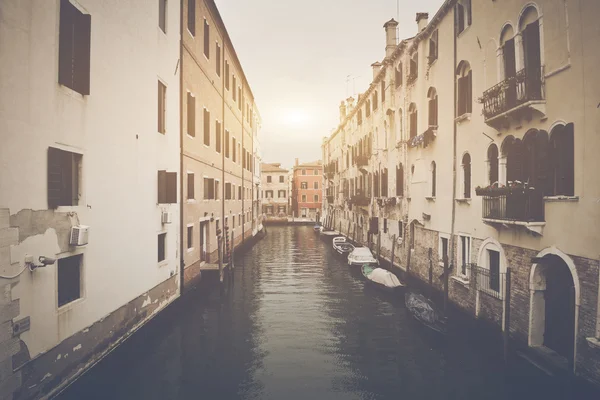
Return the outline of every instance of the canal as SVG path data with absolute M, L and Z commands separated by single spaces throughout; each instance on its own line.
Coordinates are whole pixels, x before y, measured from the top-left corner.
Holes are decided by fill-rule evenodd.
M 347 399 L 557 399 L 582 399 L 588 397 L 559 380 L 549 378 L 528 364 L 518 361 L 505 369 L 498 343 L 472 328 L 454 329 L 448 337 L 442 338 L 421 325 L 408 314 L 402 297 L 384 293 L 364 284 L 359 274 L 353 271 L 308 227 L 270 227 L 267 236 L 247 252 L 236 259 L 236 269 L 226 289 L 219 290 L 215 276 L 204 279 L 199 288 L 187 294 L 139 331 L 65 391 L 59 399 L 178 399 L 284 399 L 288 400 Z

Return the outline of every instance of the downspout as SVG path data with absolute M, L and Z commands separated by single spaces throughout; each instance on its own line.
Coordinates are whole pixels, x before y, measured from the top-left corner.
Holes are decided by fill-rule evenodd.
M 241 96 L 239 96 L 239 100 L 241 105 L 242 118 L 241 119 L 241 131 L 242 141 L 241 152 L 240 156 L 242 157 L 242 211 L 243 218 L 242 231 L 242 246 L 245 242 L 245 224 L 247 223 L 245 214 L 245 204 L 246 196 L 245 192 L 246 184 L 244 179 L 244 175 L 245 165 L 247 161 L 245 154 L 246 154 L 244 143 L 244 103 L 243 99 L 244 89 L 244 80 L 241 78 L 242 86 Z
M 222 197 L 221 195 L 222 203 L 222 218 L 223 224 L 222 228 L 223 236 L 223 244 L 222 248 L 224 253 L 224 247 L 227 237 L 228 233 L 225 229 L 225 185 L 226 187 L 225 178 L 225 129 L 225 79 L 224 75 L 225 57 L 225 42 L 223 39 L 223 44 L 221 52 L 221 62 L 220 69 L 223 69 L 223 71 L 218 71 L 221 77 L 222 87 L 221 95 L 222 97 L 222 123 L 220 135 L 221 135 L 221 139 L 220 143 L 221 147 L 222 163 Z M 230 185 L 230 196 L 231 194 L 231 183 Z M 220 255 L 220 259 L 223 259 L 222 255 Z
M 452 144 L 453 148 L 453 165 L 452 170 L 453 174 L 452 183 L 452 204 L 451 221 L 450 244 L 450 256 L 449 265 L 445 267 L 444 272 L 445 276 L 444 280 L 445 284 L 444 293 L 444 308 L 447 308 L 449 288 L 448 289 L 449 275 L 451 270 L 450 266 L 455 265 L 455 230 L 456 208 L 456 195 L 457 173 L 456 163 L 457 161 L 457 124 L 456 120 L 457 110 L 457 76 L 456 72 L 457 56 L 457 52 L 456 17 L 454 18 L 453 43 L 453 95 L 454 109 L 453 140 Z M 454 14 L 458 11 L 454 8 Z
M 184 177 L 183 179 L 184 164 L 183 159 L 184 155 L 183 148 L 184 139 L 183 128 L 183 91 L 184 89 L 183 80 L 183 12 L 184 0 L 180 0 L 180 37 L 179 54 L 180 94 L 179 99 L 180 133 L 180 188 L 179 192 L 180 204 L 180 220 L 179 239 L 180 268 L 179 279 L 180 297 L 183 293 L 184 287 L 184 273 L 185 267 L 183 238 L 184 227 L 184 205 L 183 198 L 184 194 L 183 189 Z

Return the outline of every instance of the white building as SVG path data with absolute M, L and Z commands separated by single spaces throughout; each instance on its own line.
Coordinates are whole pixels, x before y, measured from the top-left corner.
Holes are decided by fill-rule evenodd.
M 0 397 L 12 398 L 12 392 L 20 388 L 19 399 L 49 396 L 95 362 L 103 354 L 178 296 L 180 274 L 179 201 L 180 174 L 179 75 L 179 1 L 141 2 L 137 1 L 101 2 L 89 0 L 31 1 L 8 0 L 0 2 L 0 49 L 0 165 L 0 269 L 3 292 L 0 314 L 9 333 L 0 335 L 1 363 L 11 366 L 12 375 L 3 373 Z M 32 270 L 41 256 L 57 259 L 56 263 Z M 89 233 L 74 238 L 74 226 Z
M 281 167 L 281 163 L 264 163 L 261 165 L 262 179 L 262 212 L 267 218 L 272 217 L 277 217 L 282 218 L 289 216 L 289 211 L 288 204 L 290 196 L 290 192 L 289 171 Z

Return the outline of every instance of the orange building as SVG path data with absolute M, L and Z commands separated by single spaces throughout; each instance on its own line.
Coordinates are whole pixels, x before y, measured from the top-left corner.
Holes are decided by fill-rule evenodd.
M 318 220 L 321 214 L 323 190 L 323 170 L 322 161 L 311 162 L 303 164 L 299 164 L 296 158 L 293 171 L 292 194 L 292 208 L 294 217 L 309 218 Z

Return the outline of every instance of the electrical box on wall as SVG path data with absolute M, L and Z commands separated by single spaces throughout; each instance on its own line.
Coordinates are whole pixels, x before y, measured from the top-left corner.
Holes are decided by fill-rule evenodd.
M 88 244 L 88 240 L 89 228 L 90 227 L 82 225 L 72 226 L 71 230 L 70 241 L 70 245 L 75 246 L 83 246 Z
M 162 224 L 170 224 L 172 221 L 172 216 L 171 212 L 162 212 L 161 216 L 161 220 Z

